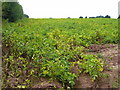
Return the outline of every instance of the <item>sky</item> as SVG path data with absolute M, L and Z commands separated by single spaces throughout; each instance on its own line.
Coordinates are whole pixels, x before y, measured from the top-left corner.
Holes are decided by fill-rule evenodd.
M 110 15 L 112 19 L 113 18 L 117 18 L 118 16 L 118 3 L 120 0 L 18 0 L 19 2 L 22 6 L 25 14 L 29 15 L 30 18 L 51 18 L 49 17 L 56 18 L 65 18 L 69 17 L 74 18 L 79 18 L 81 16 L 86 17 L 84 16 L 90 17 L 103 15 L 102 16 Z

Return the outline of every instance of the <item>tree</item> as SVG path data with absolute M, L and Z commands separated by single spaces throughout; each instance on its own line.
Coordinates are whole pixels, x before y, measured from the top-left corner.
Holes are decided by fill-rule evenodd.
M 101 16 L 96 16 L 96 18 L 104 18 L 104 16 L 103 16 L 99 15 Z
M 81 15 L 79 18 L 83 18 Z
M 97 18 L 95 17 L 88 17 L 91 18 Z
M 84 17 L 87 18 L 87 17 L 88 16 Z
M 105 18 L 112 18 L 108 15 L 106 15 Z
M 2 18 L 4 19 L 8 19 L 9 22 L 14 22 L 18 20 L 23 18 L 23 9 L 21 5 L 17 2 L 3 2 L 2 5 Z
M 30 17 L 26 14 L 24 14 L 25 19 L 26 18 L 28 18 Z

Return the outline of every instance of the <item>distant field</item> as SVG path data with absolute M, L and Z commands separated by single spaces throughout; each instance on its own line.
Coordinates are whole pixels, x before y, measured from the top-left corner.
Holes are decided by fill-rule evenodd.
M 57 80 L 61 82 L 62 83 L 62 87 L 68 87 L 66 86 L 73 87 L 75 84 L 75 80 L 81 73 L 85 73 L 90 75 L 93 81 L 100 77 L 104 68 L 104 60 L 95 55 L 90 54 L 86 54 L 86 51 L 90 45 L 96 44 L 100 45 L 109 44 L 117 44 L 118 42 L 118 20 L 116 19 L 98 18 L 93 19 L 87 18 L 89 19 L 24 19 L 19 21 L 15 23 L 11 23 L 3 22 L 2 38 L 3 52 L 3 65 L 4 69 L 3 80 L 3 87 L 32 87 L 32 81 L 31 77 L 41 77 L 50 78 L 53 80 Z M 76 65 L 77 64 L 80 69 L 78 74 L 74 73 L 73 74 L 70 70 L 72 66 Z M 11 79 L 9 79 L 14 77 L 19 79 L 13 82 L 17 82 L 17 84 L 10 84 Z M 21 82 L 18 80 L 22 80 Z

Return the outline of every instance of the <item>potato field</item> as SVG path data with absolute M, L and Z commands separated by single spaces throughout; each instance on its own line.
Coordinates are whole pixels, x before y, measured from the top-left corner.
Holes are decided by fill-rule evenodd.
M 74 86 L 76 86 L 77 82 L 76 80 L 82 75 L 87 75 L 90 79 L 92 83 L 96 82 L 100 80 L 106 76 L 107 75 L 103 73 L 106 69 L 106 61 L 104 57 L 100 54 L 94 54 L 90 52 L 97 52 L 92 49 L 89 48 L 93 45 L 102 45 L 100 46 L 109 45 L 117 45 L 119 39 L 118 38 L 118 20 L 116 19 L 104 18 L 90 18 L 78 19 L 74 18 L 60 19 L 56 19 L 52 18 L 54 19 L 23 19 L 18 21 L 14 23 L 8 23 L 4 21 L 3 20 L 2 41 L 2 57 L 3 55 L 2 63 L 3 69 L 2 78 L 3 88 L 60 88 L 64 89 L 69 88 L 78 88 Z M 89 87 L 84 87 L 84 88 L 88 88 Z M 77 67 L 77 69 L 74 68 Z

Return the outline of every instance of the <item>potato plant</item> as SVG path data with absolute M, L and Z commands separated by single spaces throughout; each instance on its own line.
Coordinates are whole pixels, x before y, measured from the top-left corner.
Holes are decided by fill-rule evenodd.
M 27 83 L 23 86 L 26 87 L 30 87 L 31 80 L 27 79 L 34 76 L 39 77 L 48 77 L 54 79 L 56 79 L 69 86 L 72 87 L 76 84 L 74 82 L 78 75 L 75 74 L 70 72 L 70 67 L 74 64 L 72 63 L 76 63 L 79 65 L 80 69 L 80 73 L 87 73 L 92 77 L 93 81 L 97 79 L 101 74 L 103 70 L 104 61 L 93 55 L 91 55 L 85 54 L 84 49 L 91 45 L 92 44 L 99 44 L 114 43 L 118 43 L 117 19 L 99 19 L 95 18 L 97 19 L 24 19 L 19 21 L 15 23 L 3 23 L 2 37 L 3 43 L 2 41 L 3 47 L 3 78 L 4 76 L 3 83 L 3 87 L 19 87 L 23 83 Z M 18 83 L 16 86 L 12 86 L 8 85 L 10 81 L 6 81 L 6 79 L 11 78 L 9 77 L 19 78 L 24 75 L 25 76 L 24 79 L 25 79 L 22 83 Z M 4 49 L 8 49 L 8 51 L 4 51 Z

